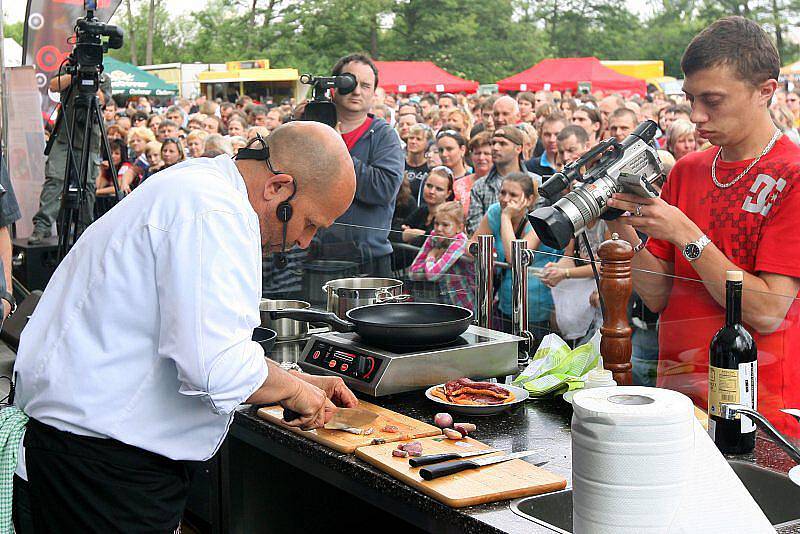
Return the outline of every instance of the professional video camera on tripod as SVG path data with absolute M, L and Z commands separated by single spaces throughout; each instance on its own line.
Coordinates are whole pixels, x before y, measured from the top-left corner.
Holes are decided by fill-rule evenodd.
M 109 50 L 121 48 L 123 44 L 123 33 L 120 28 L 100 22 L 94 15 L 97 0 L 85 0 L 86 16 L 76 21 L 75 30 L 75 48 L 58 72 L 59 82 L 64 74 L 69 75 L 69 85 L 61 96 L 61 107 L 54 131 L 45 150 L 48 158 L 58 136 L 66 136 L 66 161 L 58 222 L 58 260 L 62 259 L 70 250 L 82 231 L 92 222 L 93 216 L 88 195 L 94 195 L 88 189 L 90 157 L 98 147 L 92 147 L 92 139 L 99 137 L 102 153 L 111 162 L 111 153 L 97 94 L 100 89 L 103 66 L 103 54 Z M 115 174 L 111 172 L 117 200 L 121 199 L 122 195 Z M 103 37 L 108 37 L 107 41 L 103 42 Z M 81 153 L 75 154 L 78 147 Z

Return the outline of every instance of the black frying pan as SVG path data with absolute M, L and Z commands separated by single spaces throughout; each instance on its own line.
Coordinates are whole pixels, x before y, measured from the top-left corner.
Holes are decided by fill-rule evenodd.
M 469 309 L 453 305 L 429 303 L 409 303 L 405 302 L 368 305 L 349 310 L 346 314 L 348 321 L 342 320 L 334 313 L 311 310 L 279 310 L 270 312 L 272 319 L 287 318 L 311 322 L 324 322 L 338 332 L 355 332 L 369 344 L 392 350 L 414 348 L 427 348 L 445 345 L 453 341 L 466 331 L 471 322 L 473 315 Z

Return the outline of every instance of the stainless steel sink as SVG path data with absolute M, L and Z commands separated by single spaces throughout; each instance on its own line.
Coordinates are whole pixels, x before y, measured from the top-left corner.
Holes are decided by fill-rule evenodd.
M 800 487 L 791 482 L 785 474 L 744 462 L 732 460 L 728 462 L 772 524 L 780 533 L 781 527 L 800 526 Z M 572 490 L 568 489 L 518 500 L 511 503 L 511 508 L 513 512 L 555 532 L 572 533 Z

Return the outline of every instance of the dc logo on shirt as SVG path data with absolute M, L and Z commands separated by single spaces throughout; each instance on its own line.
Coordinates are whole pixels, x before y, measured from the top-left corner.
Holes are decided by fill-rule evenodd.
M 769 213 L 775 200 L 780 192 L 784 189 L 786 182 L 782 177 L 776 180 L 765 174 L 759 174 L 748 192 L 752 193 L 746 197 L 742 206 L 744 211 L 765 216 Z

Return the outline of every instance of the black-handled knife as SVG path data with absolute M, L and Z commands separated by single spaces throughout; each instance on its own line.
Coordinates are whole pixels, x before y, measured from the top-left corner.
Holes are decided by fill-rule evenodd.
M 456 452 L 433 454 L 409 458 L 409 465 L 412 467 L 419 467 L 438 463 L 446 461 L 466 458 L 475 456 L 479 456 L 497 452 L 508 452 L 503 449 L 489 448 L 476 451 L 462 452 Z
M 420 469 L 419 474 L 425 480 L 429 480 L 457 473 L 465 470 L 477 468 L 507 461 L 518 458 L 523 458 L 539 452 L 534 450 L 527 450 L 513 453 L 501 456 L 493 456 L 471 460 L 461 460 L 441 463 Z

